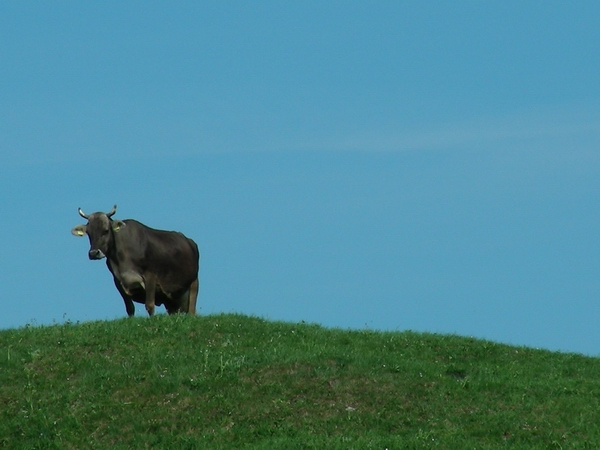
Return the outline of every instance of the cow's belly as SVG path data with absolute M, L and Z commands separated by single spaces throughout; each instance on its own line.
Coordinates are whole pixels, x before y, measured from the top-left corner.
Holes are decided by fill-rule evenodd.
M 123 292 L 135 302 L 144 303 L 146 295 L 146 285 L 144 276 L 134 269 L 129 267 L 120 266 L 114 266 L 111 264 L 110 268 L 120 285 Z M 158 280 L 156 284 L 155 297 L 155 304 L 159 306 L 164 303 L 168 303 L 174 301 L 178 301 L 183 294 L 187 291 L 188 287 L 180 286 L 182 285 L 165 283 Z
M 119 280 L 122 287 L 126 294 L 130 296 L 135 301 L 141 303 L 145 303 L 145 282 L 143 276 L 133 271 L 129 271 L 120 274 Z M 179 298 L 181 295 L 181 289 L 177 290 L 165 289 L 158 283 L 157 284 L 155 294 L 155 303 L 159 306 L 164 303 Z

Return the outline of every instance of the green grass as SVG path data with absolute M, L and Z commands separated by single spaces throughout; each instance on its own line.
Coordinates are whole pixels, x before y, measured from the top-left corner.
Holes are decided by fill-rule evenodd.
M 25 328 L 0 331 L 0 447 L 76 449 L 89 448 L 329 449 L 465 448 L 600 448 L 600 359 L 503 345 L 469 338 L 405 332 L 345 331 L 304 324 L 279 323 L 238 315 L 196 317 L 159 315 L 155 317 Z

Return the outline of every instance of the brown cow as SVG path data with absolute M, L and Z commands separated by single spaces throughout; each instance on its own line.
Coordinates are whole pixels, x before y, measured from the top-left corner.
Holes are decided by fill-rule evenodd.
M 115 284 L 125 303 L 127 314 L 132 317 L 135 311 L 134 302 L 144 303 L 148 314 L 152 317 L 156 306 L 164 305 L 169 314 L 180 312 L 195 314 L 199 283 L 198 277 L 200 254 L 195 242 L 178 232 L 153 229 L 135 220 L 129 219 L 121 221 L 112 218 L 116 211 L 116 204 L 109 213 L 98 212 L 87 215 L 79 208 L 78 213 L 89 222 L 73 227 L 72 234 L 76 236 L 88 235 L 90 243 L 89 259 L 96 260 L 106 257 L 108 268 L 113 275 Z

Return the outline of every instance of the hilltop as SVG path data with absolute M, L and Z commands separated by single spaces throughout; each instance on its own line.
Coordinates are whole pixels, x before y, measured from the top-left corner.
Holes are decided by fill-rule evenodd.
M 237 315 L 188 317 L 159 315 L 152 318 L 138 318 L 4 330 L 0 332 L 0 400 L 1 406 L 0 445 L 9 448 L 212 448 L 292 449 L 297 448 L 381 449 L 388 448 L 600 448 L 600 359 L 497 344 L 465 337 L 405 332 L 344 331 L 307 324 L 282 323 Z

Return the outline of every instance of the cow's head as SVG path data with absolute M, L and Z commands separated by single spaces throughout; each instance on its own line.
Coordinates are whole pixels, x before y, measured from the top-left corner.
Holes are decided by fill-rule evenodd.
M 81 217 L 88 220 L 88 224 L 75 226 L 70 233 L 76 236 L 81 236 L 88 235 L 90 242 L 90 249 L 88 253 L 89 258 L 93 260 L 104 258 L 112 246 L 114 241 L 113 233 L 118 231 L 127 224 L 119 220 L 112 220 L 111 217 L 116 213 L 116 204 L 109 213 L 97 212 L 87 216 L 79 207 L 78 211 Z

